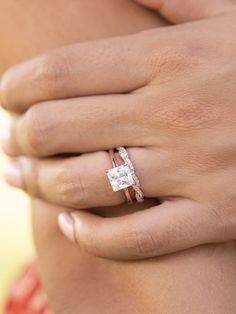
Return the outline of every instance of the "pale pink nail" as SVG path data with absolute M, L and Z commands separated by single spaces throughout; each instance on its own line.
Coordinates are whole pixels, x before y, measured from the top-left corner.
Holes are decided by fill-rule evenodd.
M 5 166 L 4 171 L 4 175 L 7 182 L 11 185 L 18 188 L 23 188 L 24 184 L 24 179 L 23 170 L 21 165 L 20 162 L 16 161 L 12 161 Z
M 67 238 L 73 242 L 77 242 L 75 240 L 75 224 L 73 218 L 69 215 L 71 214 L 65 213 L 60 213 L 58 217 L 58 224 L 62 232 Z
M 14 150 L 11 144 L 11 140 L 10 125 L 4 125 L 3 132 L 2 130 L 1 137 L 1 144 L 3 151 L 7 154 L 11 156 L 14 155 Z

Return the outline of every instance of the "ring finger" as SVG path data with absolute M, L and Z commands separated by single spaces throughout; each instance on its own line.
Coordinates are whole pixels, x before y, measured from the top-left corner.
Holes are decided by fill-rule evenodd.
M 83 208 L 118 205 L 127 201 L 122 191 L 114 193 L 106 174 L 106 170 L 112 168 L 111 161 L 109 155 L 105 150 L 98 152 L 84 154 L 78 157 L 47 159 L 18 158 L 12 162 L 5 172 L 6 180 L 12 185 L 22 189 L 32 196 L 43 199 L 51 203 L 76 209 Z M 164 173 L 161 158 L 159 160 L 159 164 L 151 162 L 152 158 L 156 157 L 157 154 L 146 148 L 130 148 L 128 151 L 135 168 L 135 171 L 140 180 L 145 197 L 162 197 L 168 195 L 172 189 L 168 179 Z M 154 172 L 158 174 L 151 183 L 149 178 L 153 177 Z M 148 157 L 151 163 L 145 163 Z M 156 193 L 158 184 L 158 195 Z

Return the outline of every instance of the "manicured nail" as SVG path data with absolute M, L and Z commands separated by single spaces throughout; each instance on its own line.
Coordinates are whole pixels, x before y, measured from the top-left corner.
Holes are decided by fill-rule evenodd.
M 11 144 L 11 140 L 10 125 L 6 124 L 5 123 L 3 130 L 1 134 L 1 145 L 3 150 L 6 154 L 10 155 L 10 156 L 14 154 L 14 151 Z
M 18 188 L 23 188 L 24 184 L 24 180 L 23 171 L 22 167 L 19 161 L 12 161 L 5 166 L 4 171 L 4 176 L 7 182 L 11 185 Z
M 75 237 L 75 224 L 73 218 L 69 215 L 71 214 L 65 213 L 60 213 L 58 217 L 58 224 L 62 232 L 67 238 L 73 242 L 76 242 Z

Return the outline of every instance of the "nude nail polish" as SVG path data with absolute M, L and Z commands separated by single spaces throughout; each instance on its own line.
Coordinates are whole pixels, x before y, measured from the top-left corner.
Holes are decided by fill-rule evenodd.
M 73 218 L 69 215 L 71 214 L 65 213 L 60 213 L 58 217 L 58 224 L 62 232 L 67 238 L 73 242 L 77 242 L 75 240 L 75 224 Z
M 24 183 L 23 170 L 19 162 L 15 161 L 12 161 L 5 166 L 4 171 L 4 176 L 7 182 L 11 185 L 17 188 L 23 188 Z
M 3 131 L 1 133 L 1 143 L 2 149 L 6 154 L 10 155 L 10 156 L 14 154 L 13 149 L 12 147 L 10 138 L 11 138 L 10 130 L 10 126 L 5 125 Z

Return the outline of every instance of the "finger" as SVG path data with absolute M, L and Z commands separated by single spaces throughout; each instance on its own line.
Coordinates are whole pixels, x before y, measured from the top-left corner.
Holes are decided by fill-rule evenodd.
M 106 170 L 113 168 L 108 152 L 102 151 L 82 155 L 77 157 L 46 159 L 42 159 L 18 158 L 8 164 L 5 171 L 5 177 L 8 183 L 15 187 L 23 189 L 30 195 L 44 200 L 51 203 L 70 208 L 88 208 L 110 206 L 114 206 L 126 202 L 124 191 L 115 192 L 112 190 L 111 185 L 107 176 Z M 146 165 L 144 161 L 148 158 L 151 160 L 154 153 L 150 150 L 142 148 L 132 148 L 127 150 L 135 167 L 135 171 L 141 183 L 141 187 L 146 197 L 153 198 L 160 196 L 163 197 L 174 190 L 175 183 L 167 180 L 169 179 L 164 175 L 162 160 Z M 150 178 L 155 171 L 156 177 L 150 183 Z
M 153 9 L 158 10 L 166 19 L 175 24 L 188 22 L 200 19 L 203 19 L 215 16 L 229 12 L 232 12 L 232 10 L 235 10 L 235 2 L 231 0 L 197 0 L 199 1 L 193 0 L 135 0 L 138 2 Z
M 5 173 L 5 177 L 8 183 L 23 190 L 35 198 L 39 198 L 54 204 L 71 208 L 86 208 L 98 206 L 108 206 L 117 205 L 126 201 L 123 192 L 114 193 L 106 175 L 106 170 L 112 168 L 111 162 L 107 152 L 95 152 L 97 153 L 85 154 L 78 157 L 38 160 L 39 159 L 21 158 L 17 159 L 7 165 Z M 13 174 L 20 172 L 19 176 Z
M 59 226 L 64 234 L 70 239 L 78 243 L 80 247 L 87 251 L 90 254 L 104 258 L 115 259 L 140 259 L 147 258 L 175 252 L 199 245 L 222 240 L 223 236 L 216 221 L 211 214 L 193 201 L 185 199 L 181 199 L 165 202 L 158 206 L 142 211 L 121 217 L 109 218 L 103 218 L 88 212 L 75 212 L 70 215 L 63 213 L 58 218 Z
M 33 104 L 47 100 L 89 95 L 120 93 L 129 92 L 145 85 L 150 81 L 153 71 L 153 64 L 147 60 L 147 54 L 144 50 L 145 46 L 141 37 L 141 43 L 138 35 L 126 36 L 78 44 L 58 49 L 16 66 L 7 71 L 1 80 L 0 89 L 0 102 L 7 110 L 23 111 Z M 147 71 L 149 67 L 151 71 Z
M 141 103 L 141 98 L 137 95 L 105 95 L 107 96 L 86 97 L 61 101 L 54 101 L 38 104 L 32 107 L 24 114 L 15 119 L 11 127 L 11 131 L 8 137 L 8 144 L 3 147 L 9 147 L 5 150 L 10 156 L 27 155 L 38 156 L 42 157 L 65 153 L 77 153 L 101 150 L 106 150 L 112 147 L 125 146 L 143 146 L 147 144 L 147 132 L 146 128 L 138 123 L 139 107 Z

